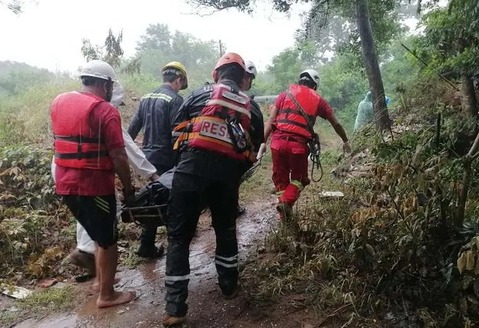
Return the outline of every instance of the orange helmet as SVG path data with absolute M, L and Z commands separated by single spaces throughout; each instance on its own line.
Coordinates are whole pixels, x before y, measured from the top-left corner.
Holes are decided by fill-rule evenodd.
M 227 53 L 225 53 L 217 62 L 213 71 L 213 77 L 215 82 L 217 82 L 218 77 L 217 76 L 217 70 L 221 67 L 225 65 L 235 63 L 239 65 L 245 70 L 246 70 L 246 68 L 245 63 L 243 59 L 239 54 L 231 52 Z

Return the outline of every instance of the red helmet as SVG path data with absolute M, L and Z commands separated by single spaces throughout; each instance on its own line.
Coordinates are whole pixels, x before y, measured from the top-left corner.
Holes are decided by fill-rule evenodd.
M 213 77 L 215 82 L 217 82 L 218 77 L 217 76 L 217 69 L 225 65 L 235 63 L 239 65 L 245 70 L 246 70 L 246 68 L 245 63 L 243 59 L 239 54 L 231 52 L 227 53 L 225 53 L 217 62 L 213 71 Z

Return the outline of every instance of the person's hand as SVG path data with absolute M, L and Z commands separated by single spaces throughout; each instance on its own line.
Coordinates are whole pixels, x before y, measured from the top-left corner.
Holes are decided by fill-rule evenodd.
M 343 152 L 347 153 L 351 153 L 351 146 L 350 148 L 349 142 L 344 142 L 343 145 Z
M 154 174 L 150 176 L 149 180 L 153 182 L 157 181 L 161 178 L 160 177 L 158 174 L 154 173 Z
M 263 157 L 266 152 L 266 144 L 264 143 L 263 142 L 260 146 L 260 147 L 257 154 L 256 159 L 259 160 Z
M 130 207 L 134 205 L 135 201 L 135 192 L 132 186 L 131 188 L 127 188 L 123 189 L 123 204 L 128 207 Z

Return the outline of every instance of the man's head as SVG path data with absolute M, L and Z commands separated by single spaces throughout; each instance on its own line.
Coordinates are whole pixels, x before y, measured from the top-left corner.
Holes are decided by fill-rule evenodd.
M 112 99 L 113 85 L 116 79 L 116 75 L 112 67 L 107 63 L 103 61 L 99 60 L 92 60 L 84 65 L 81 70 L 80 75 L 82 82 L 84 90 L 91 92 L 109 102 Z
M 235 53 L 226 53 L 217 62 L 213 71 L 213 78 L 215 82 L 224 79 L 228 79 L 233 81 L 239 86 L 241 86 L 246 73 L 245 69 L 245 63 L 241 56 Z
M 161 71 L 163 78 L 163 82 L 169 83 L 176 92 L 186 89 L 188 86 L 187 72 L 185 67 L 181 62 L 175 61 L 167 64 L 163 67 Z
M 257 74 L 257 70 L 253 62 L 247 60 L 245 63 L 246 72 L 241 89 L 244 91 L 247 91 L 251 89 L 252 83 L 255 78 Z
M 319 84 L 319 75 L 317 71 L 312 69 L 308 69 L 303 71 L 302 71 L 299 76 L 299 80 L 297 84 L 306 86 L 312 89 L 317 90 L 317 88 Z

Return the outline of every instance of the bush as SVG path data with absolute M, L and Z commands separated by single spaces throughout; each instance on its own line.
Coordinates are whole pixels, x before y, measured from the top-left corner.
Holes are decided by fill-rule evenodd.
M 479 322 L 477 312 L 479 279 L 476 274 L 479 270 L 479 243 L 475 237 L 479 232 L 477 198 L 479 190 L 479 178 L 473 177 L 464 227 L 456 227 L 455 219 L 459 188 L 462 182 L 462 163 L 458 152 L 452 150 L 458 135 L 464 133 L 465 126 L 453 108 L 442 109 L 443 123 L 441 138 L 436 138 L 433 120 L 427 118 L 431 114 L 424 110 L 422 123 L 388 141 L 370 138 L 360 146 L 370 150 L 369 177 L 349 177 L 347 185 L 340 186 L 333 182 L 322 182 L 321 188 L 343 189 L 346 196 L 338 200 L 326 200 L 319 197 L 320 188 L 315 184 L 307 187 L 296 209 L 293 222 L 274 231 L 268 242 L 271 254 L 261 256 L 261 264 L 245 266 L 242 273 L 253 299 L 260 301 L 269 300 L 286 291 L 304 293 L 309 304 L 322 311 L 330 311 L 350 305 L 356 311 L 350 319 L 359 322 L 382 315 L 384 320 L 405 326 L 436 326 L 449 327 Z M 415 116 L 415 122 L 421 122 L 421 117 Z M 458 272 L 456 262 L 463 273 Z
M 27 277 L 42 278 L 53 274 L 57 276 L 56 266 L 63 257 L 73 248 L 75 241 L 72 220 L 68 210 L 61 206 L 58 198 L 55 194 L 53 182 L 50 171 L 52 153 L 44 149 L 24 146 L 22 147 L 7 147 L 0 150 L 0 279 L 13 278 L 17 280 Z

